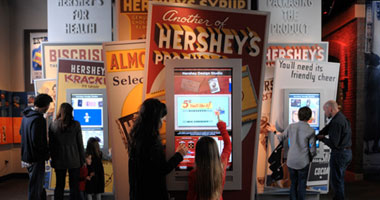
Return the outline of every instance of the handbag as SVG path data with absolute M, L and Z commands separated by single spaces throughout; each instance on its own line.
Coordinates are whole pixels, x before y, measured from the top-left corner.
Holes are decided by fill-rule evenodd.
M 281 161 L 281 157 L 283 146 L 283 142 L 279 143 L 273 151 L 268 159 L 268 161 L 270 165 L 269 167 L 272 172 L 271 177 L 274 180 L 281 180 L 283 177 L 283 170 Z

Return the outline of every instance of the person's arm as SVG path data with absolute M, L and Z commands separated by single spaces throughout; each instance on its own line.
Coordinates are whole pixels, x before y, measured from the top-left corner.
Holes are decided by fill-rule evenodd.
M 281 142 L 288 138 L 288 134 L 290 126 L 288 126 L 282 133 L 278 134 L 276 134 L 277 138 L 278 138 L 279 142 Z
M 232 149 L 232 147 L 230 137 L 227 130 L 226 129 L 226 123 L 222 121 L 219 121 L 217 124 L 217 126 L 222 136 L 224 144 L 224 147 L 221 156 L 221 161 L 224 167 L 225 168 L 226 168 L 228 160 L 230 156 Z
M 165 175 L 169 173 L 183 160 L 183 156 L 178 152 L 177 152 L 167 161 L 166 161 L 162 145 L 157 143 L 152 147 L 150 151 L 151 159 L 154 165 L 158 167 L 159 171 L 159 173 Z
M 31 130 L 32 138 L 31 136 L 33 146 L 35 149 L 35 151 L 38 155 L 38 157 L 42 157 L 43 159 L 48 160 L 49 158 L 49 151 L 47 141 L 47 133 L 46 120 L 42 117 L 35 119 L 31 126 Z
M 320 140 L 323 142 L 332 149 L 337 149 L 339 144 L 342 128 L 339 123 L 331 123 L 329 124 L 328 133 L 329 137 L 328 139 L 324 137 Z
M 48 132 L 49 138 L 49 150 L 52 158 L 54 158 L 56 154 L 55 155 L 55 151 L 54 147 L 56 147 L 55 143 L 55 139 L 53 135 L 54 134 L 53 132 L 53 128 L 51 123 L 49 126 Z
M 322 135 L 320 136 L 324 135 L 328 135 L 329 125 L 331 124 L 327 124 L 323 129 L 319 131 L 318 135 Z
M 77 137 L 77 139 L 76 137 L 79 153 L 80 163 L 82 166 L 85 162 L 85 158 L 84 151 L 83 139 L 80 125 L 78 122 L 74 122 L 77 123 L 77 135 L 76 133 Z

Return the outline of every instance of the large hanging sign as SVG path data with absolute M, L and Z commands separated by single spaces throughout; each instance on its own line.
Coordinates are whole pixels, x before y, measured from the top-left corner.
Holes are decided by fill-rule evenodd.
M 259 10 L 264 11 L 271 11 L 269 32 L 269 36 L 268 41 L 271 42 L 317 42 L 321 41 L 321 0 L 274 0 L 258 0 L 258 6 Z
M 112 41 L 112 27 L 111 0 L 76 1 L 62 0 L 48 0 L 48 33 L 49 41 L 54 42 L 95 42 Z
M 134 0 L 116 0 L 116 8 L 118 13 L 117 22 L 118 26 L 117 27 L 118 40 L 125 40 L 146 39 L 147 21 L 148 0 L 132 1 Z M 214 1 L 206 0 L 185 0 L 181 1 L 169 1 L 174 2 L 181 3 L 189 5 L 198 5 L 205 6 L 226 8 L 243 9 L 249 9 L 251 1 L 249 0 L 212 0 Z M 151 0 L 154 1 L 162 1 L 162 0 Z
M 58 43 L 52 43 L 42 43 L 42 59 L 43 77 L 47 79 L 57 79 L 57 73 L 58 59 L 63 58 L 80 60 L 84 60 L 103 61 L 103 55 L 102 44 L 98 43 L 90 44 L 80 44 Z
M 105 58 L 106 77 L 107 81 L 106 86 L 107 91 L 109 128 L 108 132 L 111 141 L 115 184 L 115 194 L 117 199 L 129 199 L 128 155 L 127 140 L 130 129 L 132 127 L 134 119 L 134 113 L 138 112 L 139 107 L 142 102 L 143 78 L 143 72 L 145 60 L 145 40 L 134 40 L 136 41 L 120 42 L 116 42 L 104 43 Z

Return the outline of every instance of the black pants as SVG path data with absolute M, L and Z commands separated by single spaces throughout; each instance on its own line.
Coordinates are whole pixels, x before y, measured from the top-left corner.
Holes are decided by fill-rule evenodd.
M 67 170 L 68 170 L 69 174 L 69 178 L 70 196 L 70 200 L 80 200 L 79 183 L 80 172 L 80 168 L 73 168 L 73 169 L 55 169 L 56 177 L 56 187 L 54 191 L 54 199 L 57 200 L 62 200 L 64 195 L 64 191 L 66 178 L 66 174 Z
M 27 168 L 29 176 L 28 193 L 28 200 L 46 200 L 46 192 L 44 188 L 43 189 L 44 184 L 45 174 L 45 161 L 40 161 L 32 163 L 31 162 L 31 166 Z

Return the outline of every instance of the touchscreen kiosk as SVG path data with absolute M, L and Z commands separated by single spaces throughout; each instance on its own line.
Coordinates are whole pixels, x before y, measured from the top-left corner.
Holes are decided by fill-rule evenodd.
M 289 124 L 294 123 L 299 121 L 298 116 L 298 111 L 301 107 L 308 106 L 312 111 L 312 116 L 308 123 L 315 131 L 316 136 L 319 133 L 320 127 L 323 127 L 324 118 L 323 109 L 321 102 L 323 99 L 323 91 L 318 89 L 285 89 L 284 92 L 284 114 L 285 124 Z M 317 139 L 316 143 L 317 149 L 319 146 L 319 142 Z
M 201 137 L 206 136 L 212 137 L 216 141 L 220 155 L 222 151 L 224 143 L 220 133 L 216 125 L 218 123 L 217 112 L 226 125 L 232 144 L 232 152 L 228 161 L 226 178 L 225 189 L 237 189 L 241 188 L 241 141 L 240 137 L 241 129 L 241 60 L 237 59 L 229 59 L 227 60 L 171 60 L 166 62 L 166 104 L 168 108 L 166 141 L 167 139 L 167 157 L 172 156 L 179 144 L 185 144 L 188 148 L 188 153 L 183 160 L 168 177 L 168 188 L 171 190 L 180 190 L 187 189 L 187 183 L 188 173 L 194 168 L 195 162 L 195 150 L 197 142 Z
M 102 151 L 104 155 L 108 155 L 108 127 L 107 112 L 106 93 L 105 89 L 68 89 L 67 94 L 66 101 L 70 103 L 73 107 L 74 111 L 73 112 L 74 119 L 78 121 L 81 125 L 83 141 L 84 146 L 86 149 L 87 140 L 91 137 L 98 137 L 100 140 L 99 144 Z

